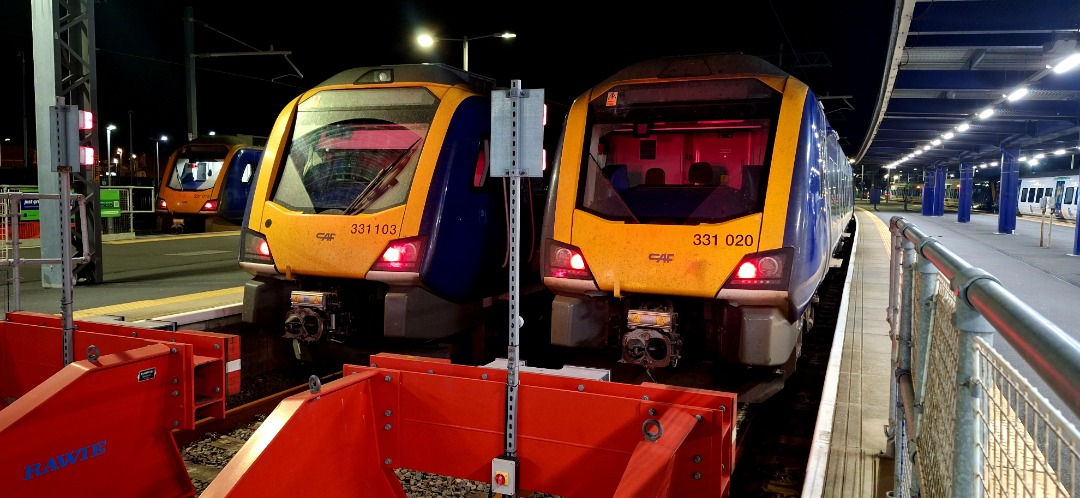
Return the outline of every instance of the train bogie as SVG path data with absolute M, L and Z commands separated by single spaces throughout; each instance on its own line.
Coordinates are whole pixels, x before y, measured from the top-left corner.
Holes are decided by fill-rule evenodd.
M 818 101 L 805 85 L 760 59 L 742 54 L 650 60 L 631 66 L 582 95 L 571 107 L 545 215 L 543 281 L 553 292 L 551 339 L 554 345 L 578 348 L 617 348 L 620 361 L 655 368 L 675 367 L 688 359 L 767 367 L 792 365 L 813 310 L 816 295 L 853 213 L 852 171 Z

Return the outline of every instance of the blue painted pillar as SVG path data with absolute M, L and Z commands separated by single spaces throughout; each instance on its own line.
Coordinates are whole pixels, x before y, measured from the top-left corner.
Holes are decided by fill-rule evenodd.
M 966 223 L 970 221 L 973 195 L 973 185 L 974 165 L 961 163 L 960 166 L 960 176 L 958 196 L 958 222 L 962 223 Z
M 999 203 L 998 233 L 1011 234 L 1016 230 L 1017 199 L 1019 184 L 1019 148 L 1011 148 L 1009 149 L 1002 149 Z
M 1074 245 L 1072 255 L 1080 255 L 1080 223 L 1077 223 L 1074 229 Z M 1080 191 L 1076 193 L 1080 196 Z
M 934 216 L 944 216 L 944 206 L 946 194 L 945 183 L 947 171 L 945 167 L 941 166 L 936 169 L 934 178 L 935 184 L 935 189 Z
M 936 185 L 934 169 L 923 169 L 923 180 L 921 214 L 924 216 L 932 216 L 934 212 L 934 205 L 937 196 L 935 191 Z

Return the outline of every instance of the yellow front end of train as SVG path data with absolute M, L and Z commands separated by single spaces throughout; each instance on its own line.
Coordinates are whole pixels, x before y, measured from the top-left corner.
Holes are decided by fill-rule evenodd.
M 840 239 L 838 219 L 850 214 L 851 201 L 837 202 L 836 196 L 850 194 L 850 168 L 808 87 L 772 65 L 751 56 L 729 55 L 659 59 L 630 66 L 579 97 L 571 108 L 545 216 L 544 284 L 554 292 L 551 338 L 555 346 L 617 350 L 621 361 L 651 368 L 676 367 L 680 361 L 724 361 L 743 365 L 772 367 L 795 362 L 803 332 L 812 321 L 813 300 Z
M 380 330 L 387 336 L 418 338 L 443 337 L 478 323 L 477 285 L 453 272 L 467 272 L 494 258 L 467 248 L 487 240 L 470 232 L 482 221 L 493 228 L 499 219 L 482 204 L 491 196 L 472 185 L 473 172 L 483 161 L 483 145 L 490 128 L 488 94 L 478 91 L 470 74 L 435 65 L 407 65 L 347 70 L 297 97 L 279 114 L 263 157 L 241 239 L 240 266 L 256 277 L 245 288 L 244 321 L 262 323 L 285 322 L 285 337 L 308 344 L 326 337 L 341 343 L 360 328 Z M 458 254 L 452 254 L 455 235 L 464 239 Z M 506 232 L 499 223 L 497 234 Z

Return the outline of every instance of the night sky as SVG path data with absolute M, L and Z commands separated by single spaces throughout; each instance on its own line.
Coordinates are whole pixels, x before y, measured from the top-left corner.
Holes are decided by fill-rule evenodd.
M 568 104 L 582 92 L 630 63 L 653 57 L 731 52 L 764 56 L 774 63 L 795 61 L 795 54 L 822 53 L 832 67 L 790 70 L 820 96 L 850 96 L 845 100 L 825 100 L 826 110 L 849 156 L 855 156 L 867 133 L 881 86 L 893 17 L 892 2 L 845 0 L 822 2 L 790 1 L 713 2 L 597 3 L 514 2 L 348 1 L 326 0 L 294 3 L 284 9 L 271 2 L 213 1 L 99 0 L 96 4 L 98 122 L 115 124 L 111 145 L 153 155 L 156 138 L 164 134 L 171 138 L 161 151 L 163 157 L 182 142 L 187 134 L 184 11 L 189 5 L 195 17 L 194 52 L 198 54 L 289 50 L 288 60 L 280 55 L 197 58 L 197 112 L 199 133 L 268 135 L 279 112 L 291 99 L 340 71 L 354 67 L 404 63 L 437 62 L 462 67 L 462 42 L 448 40 L 423 50 L 414 41 L 421 30 L 446 38 L 469 37 L 469 69 L 508 87 L 511 80 L 520 80 L 523 88 L 544 88 L 546 98 Z M 28 110 L 34 101 L 30 0 L 0 0 L 0 71 L 5 81 L 0 97 L 0 140 L 10 138 L 8 145 L 22 144 L 21 50 L 26 56 Z M 519 35 L 515 39 L 475 38 L 508 30 Z M 34 116 L 28 115 L 29 146 L 34 147 Z

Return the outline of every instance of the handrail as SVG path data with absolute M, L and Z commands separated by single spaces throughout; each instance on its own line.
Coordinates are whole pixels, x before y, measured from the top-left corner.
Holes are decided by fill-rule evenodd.
M 991 326 L 1004 338 L 1075 414 L 1080 414 L 1080 343 L 1007 290 L 990 274 L 969 264 L 944 247 L 939 241 L 928 236 L 903 218 L 896 216 L 890 220 L 896 232 L 914 244 L 919 254 L 934 264 L 951 283 L 952 288 L 962 300 L 983 315 Z

